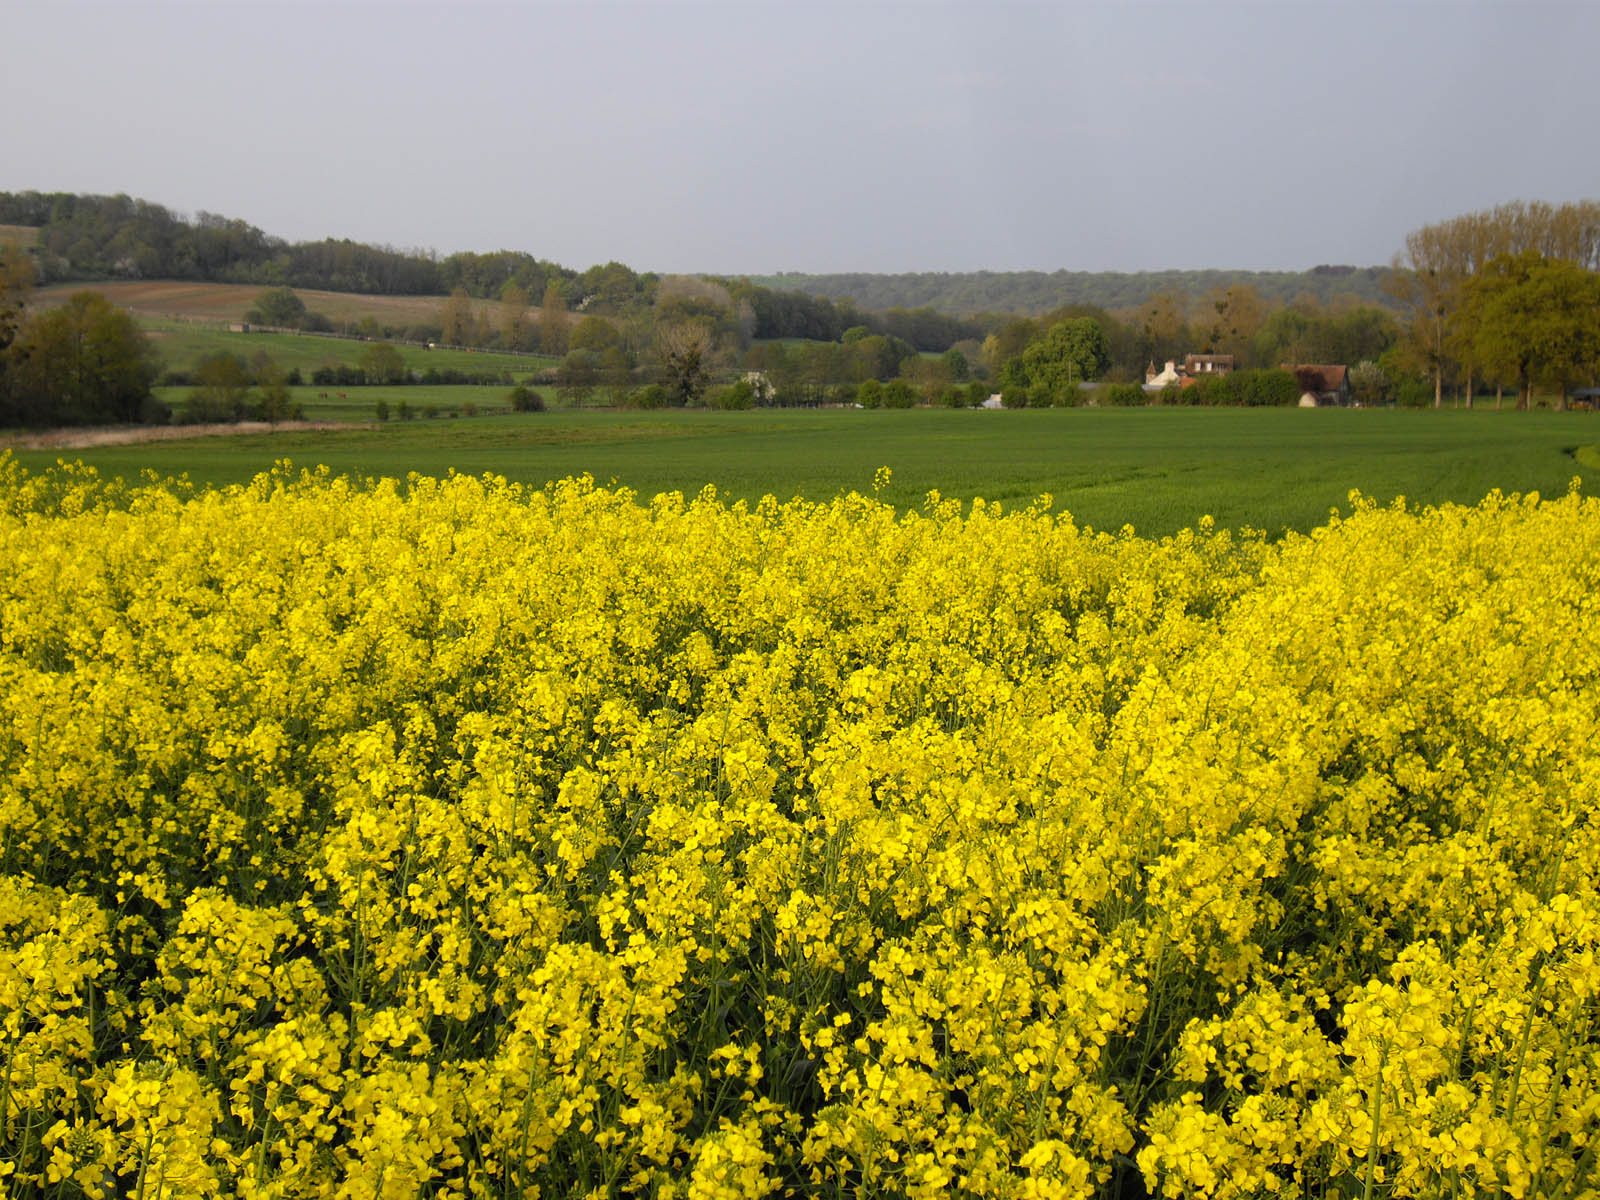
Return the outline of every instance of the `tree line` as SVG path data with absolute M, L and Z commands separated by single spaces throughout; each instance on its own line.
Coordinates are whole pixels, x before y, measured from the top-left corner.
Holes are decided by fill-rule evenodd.
M 536 381 L 559 386 L 570 404 L 601 396 L 618 404 L 810 404 L 844 402 L 968 403 L 999 391 L 1010 405 L 1077 403 L 1077 385 L 1092 380 L 1122 387 L 1115 402 L 1130 403 L 1148 368 L 1195 353 L 1228 354 L 1240 369 L 1269 372 L 1306 363 L 1345 364 L 1365 403 L 1441 403 L 1444 387 L 1513 386 L 1525 406 L 1537 384 L 1566 390 L 1594 378 L 1600 358 L 1600 205 L 1588 201 L 1557 206 L 1519 202 L 1415 230 L 1383 281 L 1394 310 L 1344 292 L 1329 302 L 1307 289 L 1286 300 L 1246 276 L 1225 277 L 1198 295 L 1171 285 L 1121 309 L 1074 302 L 1038 315 L 994 312 L 959 318 L 929 307 L 872 310 L 851 299 L 779 291 L 752 279 L 640 274 L 615 261 L 577 273 L 513 253 L 450 256 L 457 281 L 430 320 L 398 329 L 367 318 L 354 331 L 369 337 L 541 352 L 559 363 Z M 154 356 L 147 349 L 122 351 L 123 382 L 96 391 L 85 383 L 119 340 L 104 302 L 77 298 L 57 315 L 23 321 L 21 296 L 50 262 L 59 234 L 79 228 L 99 232 L 71 252 L 83 263 L 116 249 L 115 216 L 162 232 L 195 271 L 223 271 L 282 244 L 243 224 L 207 216 L 190 223 L 142 200 L 0 193 L 0 221 L 42 224 L 33 250 L 8 249 L 0 331 L 6 423 L 36 423 L 46 410 L 68 422 L 129 419 Z M 262 289 L 251 317 L 266 324 L 315 330 L 331 324 L 281 281 Z M 1281 372 L 1211 389 L 1203 403 L 1282 403 L 1289 392 Z M 1349 281 L 1354 269 L 1318 268 L 1311 277 Z M 362 380 L 400 381 L 381 371 L 362 372 Z
M 1600 201 L 1559 204 L 1516 202 L 1462 215 L 1411 231 L 1396 259 L 1389 287 L 1404 311 L 1404 349 L 1408 366 L 1431 379 L 1434 406 L 1442 405 L 1446 388 L 1459 388 L 1469 405 L 1480 383 L 1493 385 L 1498 397 L 1506 386 L 1515 386 L 1519 407 L 1529 406 L 1535 384 L 1554 388 L 1564 400 L 1572 385 L 1600 373 Z
M 1326 306 L 1344 298 L 1376 306 L 1390 303 L 1383 284 L 1391 268 L 1323 265 L 1301 272 L 1270 272 L 1214 270 L 1131 272 L 1040 271 L 804 274 L 784 273 L 751 277 L 754 284 L 777 290 L 837 299 L 847 297 L 870 309 L 930 307 L 946 313 L 969 314 L 1040 315 L 1066 307 L 1089 306 L 1113 310 L 1138 307 L 1159 293 L 1174 292 L 1193 297 L 1233 285 L 1250 285 L 1268 302 L 1286 304 L 1307 296 Z

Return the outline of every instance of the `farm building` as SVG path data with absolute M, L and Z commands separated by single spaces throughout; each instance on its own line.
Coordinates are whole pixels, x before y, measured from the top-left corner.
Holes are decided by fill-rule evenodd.
M 1346 406 L 1352 402 L 1352 394 L 1346 365 L 1297 364 L 1283 368 L 1293 373 L 1301 390 L 1299 407 L 1335 406 Z
M 1186 356 L 1183 368 L 1183 374 L 1192 378 L 1197 376 L 1210 374 L 1223 375 L 1230 373 L 1235 369 L 1235 360 L 1232 354 L 1192 354 Z

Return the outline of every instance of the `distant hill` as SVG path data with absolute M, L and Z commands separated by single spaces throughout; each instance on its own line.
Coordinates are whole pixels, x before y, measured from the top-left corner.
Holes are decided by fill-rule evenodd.
M 1391 273 L 1388 267 L 1319 266 L 1303 272 L 1267 272 L 1232 270 L 1161 271 L 1136 273 L 1055 271 L 876 274 L 861 273 L 827 274 L 784 273 L 750 277 L 752 283 L 777 290 L 794 291 L 835 300 L 850 298 L 863 309 L 930 308 L 956 316 L 990 313 L 1041 314 L 1067 305 L 1088 304 L 1111 310 L 1138 306 L 1160 291 L 1176 291 L 1193 297 L 1234 282 L 1252 283 L 1265 298 L 1286 304 L 1307 293 L 1326 303 L 1347 295 L 1367 304 L 1389 305 L 1381 283 Z

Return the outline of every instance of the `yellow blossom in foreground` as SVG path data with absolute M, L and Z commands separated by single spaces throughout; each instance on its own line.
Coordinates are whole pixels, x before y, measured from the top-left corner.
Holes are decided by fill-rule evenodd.
M 1160 541 L 1092 532 L 1049 510 L 939 501 L 906 515 L 857 494 L 823 504 L 636 497 L 574 479 L 539 490 L 462 477 L 362 483 L 280 468 L 240 488 L 107 484 L 80 468 L 33 476 L 0 455 L 0 1185 L 5 1196 L 479 1197 L 808 1195 L 1069 1197 L 1168 1196 L 1597 1197 L 1600 1114 L 1600 503 L 1492 495 L 1475 507 L 1415 511 L 1363 502 L 1310 535 L 1271 543 L 1203 527 Z

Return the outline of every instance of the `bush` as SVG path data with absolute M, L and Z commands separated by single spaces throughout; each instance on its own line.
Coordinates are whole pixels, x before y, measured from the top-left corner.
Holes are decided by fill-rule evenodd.
M 387 400 L 381 398 L 376 402 L 375 409 L 378 422 L 387 422 L 390 418 L 390 408 Z
M 884 385 L 882 392 L 882 406 L 886 408 L 899 409 L 910 409 L 916 404 L 916 394 L 905 379 L 896 378 Z
M 713 389 L 708 393 L 706 401 L 709 407 L 725 410 L 749 410 L 755 406 L 755 390 L 748 380 L 741 379 L 731 384 Z
M 1099 401 L 1102 405 L 1119 407 L 1142 406 L 1148 404 L 1148 398 L 1142 386 L 1134 383 L 1113 383 L 1104 387 L 1099 394 Z
M 172 422 L 174 414 L 172 408 L 165 402 L 152 394 L 146 397 L 141 405 L 140 418 L 141 423 L 151 425 L 165 425 Z
M 545 410 L 545 404 L 542 395 L 525 385 L 518 385 L 511 390 L 508 397 L 513 412 L 540 412 Z
M 630 392 L 625 401 L 628 407 L 649 410 L 664 409 L 668 404 L 669 397 L 664 387 L 654 383 Z
M 361 368 L 342 364 L 325 364 L 313 370 L 311 377 L 312 385 L 320 387 L 352 387 L 366 385 L 366 376 Z
M 1280 369 L 1265 369 L 1237 373 L 1242 377 L 1242 395 L 1244 404 L 1257 407 L 1278 406 L 1294 406 L 1298 401 L 1300 390 L 1297 380 L 1291 372 Z
M 1242 402 L 1242 391 L 1238 372 L 1224 375 L 1199 375 L 1186 391 L 1190 394 L 1190 403 L 1205 406 L 1226 406 L 1237 405 Z
M 1431 406 L 1435 398 L 1431 381 L 1422 378 L 1406 376 L 1394 381 L 1391 388 L 1394 401 L 1398 406 L 1419 408 Z
M 883 386 L 877 379 L 868 379 L 859 386 L 856 396 L 856 403 L 860 404 L 863 408 L 874 409 L 881 407 L 883 403 Z

